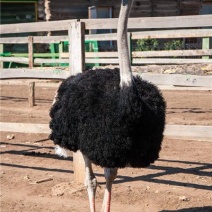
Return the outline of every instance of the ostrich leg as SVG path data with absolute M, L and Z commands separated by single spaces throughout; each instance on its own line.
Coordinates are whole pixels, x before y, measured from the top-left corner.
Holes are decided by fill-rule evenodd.
M 97 185 L 97 181 L 93 172 L 92 167 L 91 161 L 84 155 L 83 156 L 85 163 L 85 168 L 86 174 L 85 185 L 87 188 L 89 200 L 90 208 L 90 212 L 95 212 L 95 197 Z
M 104 168 L 104 172 L 106 181 L 106 186 L 104 196 L 102 208 L 101 212 L 110 212 L 111 193 L 112 189 L 112 185 L 117 175 L 117 173 L 118 169 L 116 168 Z

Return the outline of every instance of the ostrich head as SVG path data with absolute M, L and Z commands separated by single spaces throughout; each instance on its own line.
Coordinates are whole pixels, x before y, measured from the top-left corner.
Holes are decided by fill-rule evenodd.
M 121 89 L 124 85 L 126 86 L 130 86 L 132 83 L 132 76 L 130 60 L 129 55 L 129 51 L 127 41 L 127 28 L 128 18 L 130 13 L 131 7 L 133 0 L 121 0 L 121 6 L 118 23 L 117 36 L 117 42 L 119 59 L 120 73 L 120 85 Z

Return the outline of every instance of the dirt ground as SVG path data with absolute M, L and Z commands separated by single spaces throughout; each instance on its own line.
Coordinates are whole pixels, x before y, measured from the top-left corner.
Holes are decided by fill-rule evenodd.
M 212 142 L 185 140 L 181 140 L 165 138 L 159 160 L 153 165 L 145 169 L 134 169 L 130 168 L 120 169 L 116 180 L 113 187 L 112 202 L 111 211 L 118 212 L 164 212 L 168 211 L 187 212 L 212 212 Z M 49 140 L 47 134 L 30 134 L 1 132 L 1 141 L 0 145 L 1 155 L 1 168 L 0 172 L 1 188 L 1 212 L 89 212 L 89 207 L 87 197 L 87 192 L 83 185 L 76 185 L 73 180 L 73 160 L 71 155 L 68 159 L 59 158 L 55 155 L 53 143 Z M 46 123 L 50 120 L 48 114 L 56 88 L 44 87 L 36 87 L 36 106 L 32 108 L 28 107 L 27 92 L 27 86 L 1 85 L 1 122 Z M 212 125 L 212 95 L 210 91 L 163 91 L 164 96 L 167 101 L 167 123 L 174 124 Z M 100 211 L 102 199 L 104 191 L 104 181 L 103 170 L 95 165 L 94 169 L 99 183 L 96 199 L 97 211 Z

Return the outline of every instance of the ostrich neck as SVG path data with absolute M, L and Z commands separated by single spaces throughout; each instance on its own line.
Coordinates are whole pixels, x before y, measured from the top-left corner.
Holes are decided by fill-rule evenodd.
M 124 85 L 129 86 L 132 84 L 132 76 L 131 65 L 129 56 L 129 52 L 127 40 L 127 27 L 128 19 L 131 7 L 133 0 L 121 0 L 121 6 L 118 23 L 117 39 L 118 53 L 119 57 L 120 75 L 120 87 L 123 87 Z

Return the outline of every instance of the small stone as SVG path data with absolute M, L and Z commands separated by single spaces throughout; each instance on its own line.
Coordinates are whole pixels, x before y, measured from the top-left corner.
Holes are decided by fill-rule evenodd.
M 25 176 L 24 177 L 25 180 L 27 180 L 31 178 L 27 175 Z
M 189 199 L 187 197 L 183 196 L 179 197 L 179 200 L 184 201 L 189 201 Z
M 6 138 L 9 140 L 11 140 L 15 138 L 15 135 L 13 134 L 9 135 L 8 134 Z
M 157 191 L 156 189 L 155 193 L 159 193 L 158 189 Z
M 0 178 L 3 178 L 3 176 L 5 173 L 6 172 L 0 171 Z

